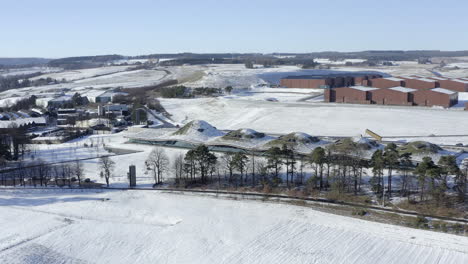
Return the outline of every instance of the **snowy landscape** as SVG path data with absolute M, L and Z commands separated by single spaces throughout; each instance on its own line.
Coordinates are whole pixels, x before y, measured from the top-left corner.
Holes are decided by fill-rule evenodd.
M 421 0 L 403 2 L 362 0 L 310 1 L 303 0 L 281 1 L 145 1 L 82 0 L 78 1 L 2 1 L 0 47 L 0 227 L 0 264 L 389 264 L 468 264 L 468 47 L 468 1 L 449 0 L 434 4 Z
M 468 238 L 365 221 L 321 212 L 302 207 L 255 201 L 239 201 L 179 194 L 162 193 L 151 191 L 110 191 L 52 190 L 26 190 L 4 191 L 0 194 L 0 203 L 2 215 L 0 222 L 5 229 L 0 236 L 0 262 L 5 263 L 345 263 L 466 263 L 468 259 Z
M 317 164 L 306 160 L 316 148 L 334 148 L 350 137 L 350 145 L 364 148 L 358 153 L 369 160 L 376 150 L 384 151 L 387 143 L 396 143 L 398 148 L 422 142 L 435 151 L 414 154 L 413 161 L 420 162 L 428 155 L 436 162 L 447 154 L 456 157 L 456 164 L 461 167 L 468 158 L 468 120 L 464 105 L 468 100 L 468 93 L 459 92 L 459 105 L 448 108 L 324 103 L 323 89 L 311 89 L 278 87 L 280 79 L 290 75 L 325 74 L 336 72 L 376 72 L 390 76 L 418 74 L 433 76 L 433 66 L 409 61 L 394 62 L 395 66 L 346 66 L 346 62 L 362 64 L 365 60 L 334 61 L 322 59 L 316 62 L 331 64 L 331 70 L 306 70 L 293 65 L 268 67 L 257 65 L 248 70 L 243 64 L 215 64 L 137 67 L 135 63 L 147 63 L 149 60 L 122 60 L 96 68 L 69 70 L 46 67 L 2 72 L 3 77 L 40 72 L 32 81 L 49 78 L 61 82 L 2 91 L 0 95 L 0 106 L 9 109 L 33 95 L 42 103 L 59 98 L 75 98 L 76 93 L 88 99 L 90 114 L 96 115 L 100 99 L 106 94 L 138 97 L 131 90 L 150 89 L 171 80 L 190 89 L 207 87 L 217 89 L 216 95 L 170 98 L 145 96 L 159 103 L 160 107 L 139 106 L 146 114 L 150 125 L 128 124 L 118 130 L 100 130 L 58 143 L 55 130 L 86 128 L 51 124 L 28 133 L 39 133 L 38 144 L 26 144 L 20 159 L 5 166 L 4 177 L 24 179 L 16 184 L 4 184 L 0 192 L 0 223 L 6 227 L 0 236 L 0 263 L 377 263 L 468 263 L 468 239 L 466 235 L 466 212 L 463 207 L 446 222 L 438 218 L 427 217 L 427 223 L 413 225 L 417 209 L 403 207 L 407 198 L 398 194 L 405 179 L 402 171 L 394 172 L 395 193 L 384 208 L 379 193 L 372 190 L 373 168 L 361 168 L 361 197 L 366 197 L 365 207 L 375 206 L 390 210 L 406 210 L 414 215 L 396 214 L 407 218 L 387 220 L 382 212 L 368 208 L 361 216 L 355 207 L 344 209 L 328 203 L 334 199 L 307 184 L 318 176 Z M 176 161 L 187 157 L 192 146 L 205 145 L 213 150 L 217 159 L 218 180 L 213 180 L 205 186 L 198 182 L 192 186 L 185 181 L 187 189 L 221 189 L 242 192 L 289 195 L 325 199 L 327 203 L 310 206 L 265 199 L 250 199 L 241 195 L 230 196 L 165 190 L 181 187 Z M 264 191 L 271 187 L 245 172 L 245 181 L 254 181 L 250 187 L 241 180 L 234 185 L 224 164 L 232 148 L 249 152 L 266 152 L 289 142 L 294 142 L 294 150 L 301 158 L 294 173 L 281 171 L 274 180 L 281 181 L 273 190 Z M 13 119 L 0 121 L 0 127 L 7 129 L 30 125 L 44 117 L 21 118 L 11 110 L 5 114 Z M 149 160 L 157 148 L 168 160 L 160 183 Z M 468 70 L 462 62 L 441 68 L 440 73 L 448 77 L 467 77 Z M 267 154 L 246 162 L 245 170 L 251 171 L 271 161 Z M 129 189 L 129 165 L 135 165 L 136 187 Z M 45 166 L 49 166 L 44 187 L 41 177 L 23 176 L 40 172 Z M 94 115 L 86 129 L 109 123 Z M 112 161 L 111 176 L 106 180 L 103 159 Z M 368 128 L 382 137 L 383 142 L 377 142 L 367 132 Z M 457 179 L 452 175 L 446 177 L 449 187 L 453 187 Z M 294 187 L 288 186 L 293 176 L 302 181 Z M 381 180 L 388 181 L 386 168 Z M 70 177 L 79 171 L 81 179 Z M 99 106 L 111 106 L 110 101 Z M 455 190 L 448 193 L 455 198 Z

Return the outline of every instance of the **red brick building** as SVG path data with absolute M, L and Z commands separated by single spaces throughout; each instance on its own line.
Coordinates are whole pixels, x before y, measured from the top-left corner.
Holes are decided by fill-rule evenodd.
M 394 77 L 388 77 L 386 78 L 378 78 L 370 80 L 370 86 L 378 88 L 387 88 L 394 87 L 405 86 L 405 82 L 404 84 L 405 79 L 398 78 Z
M 357 84 L 355 83 L 361 84 L 365 80 L 376 78 L 381 78 L 382 76 L 374 74 L 347 73 L 333 73 L 335 74 L 317 75 L 289 76 L 280 80 L 280 84 L 282 87 L 295 88 L 325 88 L 344 87 L 353 86 Z
M 330 79 L 294 79 L 284 78 L 286 79 L 281 79 L 280 84 L 281 86 L 291 88 L 318 88 L 327 87 L 325 86 L 331 87 L 332 83 Z
M 372 92 L 371 96 L 372 102 L 376 104 L 389 105 L 413 105 L 413 97 L 412 92 L 417 91 L 414 89 L 403 87 L 393 87 L 386 89 L 379 89 Z
M 326 102 L 350 103 L 369 104 L 394 105 L 404 105 L 409 106 L 413 105 L 424 106 L 440 106 L 448 108 L 458 103 L 458 91 L 468 91 L 468 80 L 458 79 L 449 79 L 441 77 L 427 77 L 429 78 L 407 76 L 400 78 L 383 78 L 359 79 L 364 85 L 369 84 L 373 87 L 359 86 L 342 87 L 338 88 L 334 87 L 325 90 L 324 98 Z M 337 77 L 331 83 L 334 85 L 347 86 L 353 81 L 344 77 Z M 449 87 L 439 88 L 441 82 Z
M 378 89 L 376 88 L 360 86 L 352 86 L 350 87 L 344 87 L 325 89 L 324 97 L 326 102 L 348 103 L 371 104 L 371 92 Z
M 467 80 L 459 79 L 447 79 L 445 80 L 439 80 L 440 86 L 446 89 L 459 92 L 468 92 L 468 82 Z
M 431 89 L 439 87 L 439 83 L 435 80 L 427 78 L 420 78 L 414 79 L 409 78 L 405 79 L 405 87 L 421 90 L 422 89 Z
M 452 106 L 458 103 L 458 94 L 457 92 L 442 88 L 435 88 L 428 90 L 420 90 L 413 92 L 413 101 L 415 105 L 422 106 L 442 106 L 447 108 Z

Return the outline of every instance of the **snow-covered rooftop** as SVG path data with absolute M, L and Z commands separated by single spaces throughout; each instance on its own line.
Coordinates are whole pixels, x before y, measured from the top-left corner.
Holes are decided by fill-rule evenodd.
M 364 86 L 353 86 L 349 87 L 351 88 L 363 91 L 371 91 L 379 89 L 379 88 L 368 87 Z
M 392 81 L 403 81 L 405 80 L 400 78 L 394 77 L 389 77 L 385 78 L 382 79 L 384 79 Z
M 431 91 L 442 93 L 451 95 L 452 94 L 458 93 L 457 92 L 450 90 L 442 88 L 433 88 L 435 89 L 431 89 Z
M 405 79 L 417 79 L 426 78 L 425 76 L 415 75 L 401 75 L 398 77 Z
M 441 77 L 431 77 L 431 79 L 440 80 L 449 80 L 447 78 Z
M 451 79 L 451 81 L 453 81 L 463 83 L 468 84 L 468 80 L 463 79 L 459 78 L 461 79 Z
M 410 92 L 413 92 L 417 90 L 415 89 L 405 87 L 397 86 L 399 87 L 395 87 L 387 88 L 391 90 L 407 93 Z
M 98 96 L 96 97 L 112 97 L 118 95 L 128 95 L 128 93 L 122 92 L 106 91 L 108 92 L 105 92 L 101 94 Z
M 205 142 L 211 140 L 216 137 L 219 137 L 225 135 L 225 133 L 217 129 L 205 121 L 201 120 L 195 120 L 188 123 L 175 132 L 163 136 L 163 138 L 168 139 L 175 139 L 194 142 Z
M 67 101 L 71 100 L 73 96 L 71 95 L 65 95 L 58 97 L 51 100 L 49 101 L 52 102 L 60 102 Z
M 36 117 L 34 118 L 19 118 L 15 120 L 1 121 L 0 122 L 0 128 L 8 128 L 12 126 L 19 126 L 31 124 L 33 123 L 38 124 L 46 124 L 46 120 L 45 117 Z
M 427 82 L 435 82 L 437 81 L 432 79 L 426 78 L 417 78 L 417 80 Z

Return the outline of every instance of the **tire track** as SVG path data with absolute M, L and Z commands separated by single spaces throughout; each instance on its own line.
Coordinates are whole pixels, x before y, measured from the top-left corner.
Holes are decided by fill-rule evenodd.
M 73 224 L 74 222 L 73 220 L 66 218 L 64 220 L 65 224 L 60 225 L 53 228 L 49 228 L 47 231 L 31 237 L 27 238 L 8 246 L 1 249 L 0 250 L 0 254 L 2 254 L 5 252 L 35 240 L 39 238 L 52 233 L 59 230 L 69 226 Z

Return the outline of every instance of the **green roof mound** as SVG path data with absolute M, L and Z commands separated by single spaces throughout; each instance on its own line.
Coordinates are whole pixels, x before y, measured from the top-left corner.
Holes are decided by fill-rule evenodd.
M 403 145 L 399 146 L 397 150 L 401 153 L 422 154 L 435 154 L 442 150 L 442 148 L 437 145 L 424 141 L 413 141 L 415 142 L 410 142 Z
M 319 138 L 300 132 L 296 132 L 288 134 L 287 134 L 280 137 L 268 143 L 268 145 L 288 145 L 307 144 L 311 144 L 319 142 L 320 140 Z
M 222 137 L 222 139 L 229 140 L 233 140 L 252 139 L 258 139 L 266 137 L 264 133 L 261 133 L 251 129 L 239 129 L 237 130 L 228 132 L 227 134 Z

